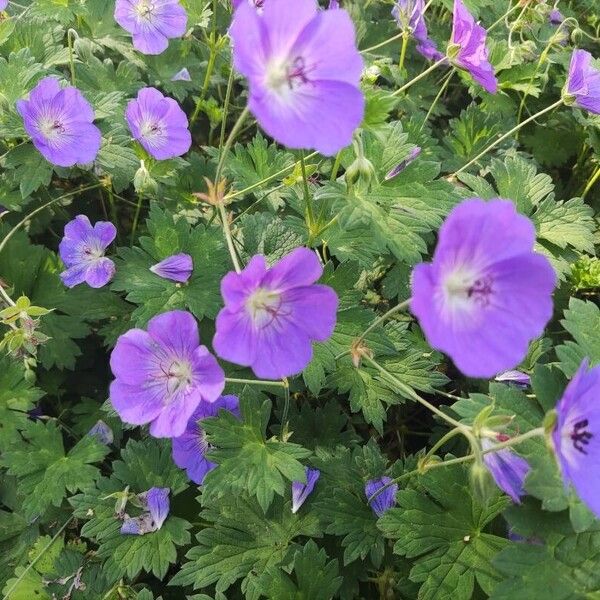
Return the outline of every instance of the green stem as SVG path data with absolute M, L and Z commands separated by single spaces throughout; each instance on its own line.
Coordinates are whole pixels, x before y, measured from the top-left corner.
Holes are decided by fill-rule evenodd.
M 52 538 L 50 541 L 38 555 L 27 565 L 23 571 L 4 595 L 3 600 L 9 600 L 12 593 L 24 579 L 28 572 L 45 554 L 56 541 L 58 538 L 75 518 L 72 514 Z
M 219 145 L 219 150 L 221 150 L 223 146 L 225 139 L 225 135 L 226 125 L 229 107 L 230 97 L 233 84 L 234 76 L 234 71 L 233 67 L 231 67 L 227 85 L 226 92 L 223 109 L 222 119 L 220 132 Z
M 337 176 L 341 162 L 342 156 L 342 151 L 339 151 L 336 156 L 332 169 L 330 180 L 331 182 L 335 182 L 337 178 Z
M 389 44 L 399 39 L 404 36 L 404 31 L 386 40 L 373 46 L 372 46 L 360 51 L 361 54 L 365 54 L 371 52 Z
M 312 239 L 314 223 L 314 215 L 311 196 L 309 188 L 305 162 L 304 151 L 300 150 L 300 163 L 303 182 L 303 194 L 306 210 L 306 218 L 309 237 L 309 244 Z
M 429 119 L 432 113 L 434 108 L 441 97 L 447 88 L 449 84 L 452 77 L 457 70 L 453 67 L 450 71 L 445 77 L 445 81 L 443 83 L 434 100 L 429 108 L 425 118 L 421 126 L 420 130 L 422 130 Z
M 256 380 L 237 378 L 227 378 L 226 376 L 225 381 L 228 383 L 247 385 L 253 385 L 267 387 L 283 387 L 281 388 L 289 387 L 284 380 L 279 381 L 261 380 Z
M 387 488 L 392 485 L 400 482 L 405 479 L 407 479 L 414 475 L 421 474 L 432 469 L 460 464 L 477 458 L 475 452 L 465 456 L 445 461 L 434 462 L 427 465 L 423 464 L 418 468 L 404 474 L 392 480 L 387 484 L 378 489 L 368 500 L 369 503 Z M 544 435 L 544 429 L 540 427 L 510 439 L 504 442 L 499 443 L 486 449 L 481 449 L 479 453 L 480 456 L 513 446 L 534 437 L 540 437 Z
M 133 247 L 140 214 L 141 210 L 141 206 L 143 201 L 143 196 L 140 192 L 138 195 L 138 200 L 137 202 L 133 220 L 132 225 L 130 240 L 130 246 Z
M 581 199 L 583 200 L 594 185 L 598 180 L 600 177 L 600 167 L 599 165 L 588 181 L 581 195 Z
M 378 363 L 367 355 L 363 355 L 362 358 L 374 367 L 389 379 L 393 383 L 398 387 L 408 396 L 419 403 L 454 427 L 463 430 L 471 428 L 454 419 L 420 396 L 411 388 L 402 382 L 393 375 Z
M 72 33 L 77 33 L 70 29 L 67 32 L 67 38 L 69 54 L 69 59 L 71 80 L 71 84 L 74 86 L 76 85 L 76 81 L 74 65 L 74 59 L 73 46 Z
M 378 318 L 361 334 L 357 340 L 357 343 L 361 343 L 370 332 L 372 331 L 391 316 L 406 309 L 410 306 L 411 298 L 402 302 L 391 308 Z
M 226 157 L 230 150 L 237 135 L 241 129 L 244 122 L 250 110 L 246 106 L 235 123 L 221 151 L 215 177 L 215 186 L 219 187 Z M 241 272 L 241 268 L 234 245 L 230 226 L 224 204 L 225 199 L 221 199 L 217 204 L 222 223 L 222 225 L 230 256 L 236 272 Z
M 193 113 L 190 119 L 190 125 L 194 124 L 201 110 L 201 104 L 207 91 L 214 68 L 217 54 L 217 45 L 216 40 L 217 30 L 216 25 L 218 0 L 213 0 L 212 7 L 212 30 L 210 36 L 210 45 L 209 43 L 210 52 L 202 88 L 194 109 Z
M 440 65 L 448 60 L 445 56 L 444 57 L 432 64 L 427 69 L 417 76 L 409 81 L 397 90 L 390 95 L 392 96 L 396 96 L 400 94 L 425 77 L 440 66 Z
M 403 31 L 402 40 L 401 50 L 400 54 L 399 67 L 400 72 L 403 71 L 406 54 L 409 38 L 409 31 Z
M 458 170 L 451 175 L 454 177 L 459 174 L 475 163 L 504 140 L 510 137 L 516 132 L 529 123 L 539 117 L 555 109 L 564 103 L 562 98 L 556 102 L 531 116 L 527 119 L 518 124 L 509 131 L 493 142 L 488 146 L 474 158 Z
M 277 172 L 243 189 L 229 194 L 225 198 L 225 200 L 231 200 L 237 197 L 242 196 L 267 183 L 281 175 L 293 170 L 300 164 L 298 161 L 293 164 L 284 168 Z M 305 160 L 309 160 L 317 156 L 319 152 L 313 152 L 305 157 Z

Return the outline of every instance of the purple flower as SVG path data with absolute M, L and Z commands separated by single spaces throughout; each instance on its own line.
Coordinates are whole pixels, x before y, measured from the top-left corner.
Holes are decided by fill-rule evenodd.
M 126 110 L 126 119 L 130 130 L 133 136 L 151 156 L 158 160 L 162 160 L 184 155 L 189 149 L 192 142 L 186 115 L 175 100 L 166 97 L 158 90 L 151 87 L 140 89 L 136 99 L 129 101 Z
M 396 501 L 395 498 L 398 491 L 398 485 L 395 483 L 388 486 L 370 502 L 371 507 L 375 514 L 380 517 L 388 510 L 394 506 Z M 389 476 L 384 476 L 379 479 L 369 480 L 365 485 L 365 494 L 368 500 L 379 490 L 393 481 Z
M 292 482 L 292 513 L 296 513 L 304 503 L 313 490 L 320 476 L 320 471 L 317 469 L 306 467 L 305 471 L 306 475 L 306 483 L 295 481 Z
M 483 460 L 487 468 L 491 474 L 497 486 L 511 498 L 516 503 L 520 503 L 520 497 L 526 495 L 523 487 L 524 481 L 530 469 L 530 467 L 527 461 L 513 452 L 510 448 L 505 448 L 494 452 L 488 452 L 483 455 Z M 493 446 L 493 442 L 487 438 L 483 438 L 481 442 L 483 450 L 487 450 Z
M 133 44 L 136 49 L 142 53 L 154 55 L 160 54 L 168 48 L 168 39 L 180 37 L 186 32 L 187 22 L 187 13 L 177 0 L 116 0 L 114 18 L 121 27 L 132 34 Z
M 4 11 L 8 5 L 8 0 L 0 0 L 0 11 Z
M 189 72 L 187 68 L 183 68 L 171 77 L 171 81 L 175 82 L 176 81 L 184 81 L 189 82 L 191 81 L 191 77 Z
M 172 439 L 172 455 L 174 463 L 179 467 L 186 470 L 188 477 L 196 484 L 201 485 L 206 474 L 217 466 L 205 457 L 206 451 L 210 448 L 207 442 L 205 433 L 199 421 L 208 417 L 213 417 L 218 415 L 220 409 L 228 410 L 238 417 L 240 417 L 238 397 L 231 395 L 220 396 L 214 403 L 201 403 L 189 419 L 186 429 L 183 435 Z
M 326 341 L 332 334 L 335 326 L 338 301 L 336 293 L 329 286 L 313 284 L 322 275 L 322 268 L 314 252 L 306 248 L 297 248 L 269 268 L 263 255 L 254 256 L 241 273 L 230 272 L 221 281 L 221 291 L 226 306 L 219 312 L 216 322 L 216 332 L 213 342 L 214 349 L 221 358 L 245 366 L 250 366 L 258 378 L 277 379 L 299 373 L 308 365 L 312 356 L 312 341 Z
M 448 50 L 448 55 L 458 67 L 468 71 L 479 84 L 487 91 L 493 94 L 497 92 L 498 84 L 493 67 L 488 60 L 488 51 L 486 45 L 486 30 L 476 22 L 461 0 L 454 0 L 453 25 L 451 40 Z
M 120 532 L 121 534 L 130 535 L 142 535 L 159 530 L 161 528 L 169 513 L 170 507 L 169 494 L 171 489 L 154 487 L 147 491 L 138 495 L 139 502 L 145 510 L 140 516 L 136 517 L 125 516 Z
M 87 216 L 79 215 L 65 225 L 64 236 L 59 245 L 59 254 L 67 269 L 60 274 L 63 283 L 70 288 L 84 282 L 93 288 L 99 288 L 107 284 L 115 274 L 115 266 L 112 260 L 104 256 L 105 251 L 116 237 L 116 228 L 112 223 L 101 221 L 92 226 Z
M 188 281 L 193 270 L 193 263 L 192 258 L 189 254 L 181 253 L 166 258 L 158 263 L 150 267 L 150 271 L 163 278 L 172 280 L 177 282 L 184 283 Z
M 390 180 L 395 177 L 401 172 L 419 156 L 421 152 L 421 148 L 417 146 L 411 150 L 406 158 L 390 171 L 386 175 L 384 179 L 386 181 Z
M 233 46 L 234 65 L 249 81 L 249 108 L 265 131 L 277 141 L 291 148 L 312 148 L 325 155 L 332 155 L 351 143 L 354 130 L 361 124 L 364 111 L 364 98 L 359 86 L 363 62 L 356 47 L 354 25 L 344 9 L 320 11 L 316 0 L 277 0 L 265 3 L 261 14 L 244 1 L 236 10 L 230 30 Z
M 550 23 L 558 25 L 564 21 L 564 17 L 560 11 L 557 8 L 553 8 L 549 14 L 549 19 Z
M 500 374 L 495 377 L 495 381 L 501 382 L 512 383 L 521 388 L 525 388 L 529 386 L 530 382 L 530 376 L 527 374 L 517 370 L 508 370 Z
M 141 329 L 132 329 L 120 336 L 111 355 L 110 364 L 115 378 L 110 387 L 110 398 L 113 406 L 124 422 L 136 425 L 150 423 L 150 433 L 156 437 L 179 437 L 185 432 L 189 419 L 201 402 L 216 402 L 224 387 L 224 372 L 205 346 L 200 346 L 198 327 L 195 319 L 190 313 L 176 310 L 160 314 L 150 320 L 145 331 Z
M 572 104 L 596 114 L 600 114 L 600 70 L 592 65 L 592 56 L 588 51 L 578 49 L 573 52 L 570 64 L 566 87 L 566 91 L 563 91 L 563 97 L 566 104 Z
M 101 132 L 93 123 L 94 117 L 93 109 L 77 88 L 69 86 L 61 89 L 58 80 L 53 77 L 42 78 L 30 93 L 29 100 L 19 100 L 16 104 L 17 109 L 23 120 L 25 129 L 32 139 L 33 144 L 48 162 L 58 166 L 65 167 L 92 162 L 97 156 L 101 143 Z
M 95 437 L 104 445 L 110 445 L 114 440 L 114 436 L 111 428 L 102 420 L 98 420 L 94 426 L 89 430 L 88 435 Z
M 553 312 L 552 293 L 556 283 L 556 276 L 547 258 L 534 252 L 535 228 L 529 219 L 517 213 L 512 201 L 496 199 L 486 202 L 479 199 L 464 200 L 453 209 L 440 229 L 437 246 L 431 263 L 417 265 L 413 271 L 411 310 L 417 317 L 430 345 L 448 354 L 463 373 L 471 377 L 489 378 L 520 363 L 525 356 L 531 340 L 541 335 Z
M 153 487 L 149 490 L 137 496 L 144 508 L 148 511 L 157 530 L 161 528 L 169 513 L 170 507 L 169 494 L 171 489 L 167 488 L 163 488 Z
M 411 31 L 413 36 L 419 43 L 416 48 L 419 53 L 429 60 L 440 60 L 444 55 L 438 51 L 435 43 L 429 38 L 424 17 L 424 0 L 397 0 L 392 11 L 392 15 L 396 20 L 399 27 L 405 31 Z
M 577 372 L 569 383 L 556 407 L 557 419 L 551 438 L 563 479 L 566 485 L 572 484 L 579 496 L 597 517 L 600 517 L 600 496 L 598 492 L 598 467 L 600 459 L 600 405 L 598 401 L 600 397 L 600 364 L 589 370 L 589 360 L 584 358 Z

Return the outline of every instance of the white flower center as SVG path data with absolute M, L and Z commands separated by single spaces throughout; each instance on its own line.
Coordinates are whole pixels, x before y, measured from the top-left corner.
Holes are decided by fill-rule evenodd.
M 135 7 L 135 11 L 140 19 L 149 20 L 152 18 L 154 9 L 154 4 L 145 0 L 141 0 Z
M 246 301 L 245 307 L 254 323 L 259 329 L 269 324 L 279 316 L 281 305 L 281 293 L 263 288 L 258 288 L 255 292 L 250 295 Z
M 159 121 L 148 119 L 144 119 L 141 124 L 140 129 L 141 136 L 150 144 L 157 145 L 164 140 L 164 129 L 163 124 Z
M 445 306 L 452 311 L 458 311 L 471 309 L 474 303 L 482 307 L 488 306 L 491 300 L 493 293 L 493 281 L 490 276 L 467 267 L 461 266 L 449 273 L 444 280 L 442 286 Z
M 53 117 L 45 116 L 40 118 L 37 125 L 39 130 L 44 136 L 47 140 L 55 140 L 61 136 L 65 131 L 64 124 L 58 119 Z
M 302 56 L 298 56 L 292 59 L 288 57 L 284 59 L 273 59 L 267 66 L 265 77 L 266 86 L 279 95 L 285 97 L 291 92 L 311 82 L 308 77 L 309 71 Z
M 193 381 L 193 374 L 191 365 L 188 361 L 175 359 L 163 370 L 169 398 L 177 393 L 185 390 Z
M 104 249 L 98 245 L 90 244 L 85 244 L 82 249 L 83 257 L 87 260 L 91 262 L 98 260 L 104 256 Z

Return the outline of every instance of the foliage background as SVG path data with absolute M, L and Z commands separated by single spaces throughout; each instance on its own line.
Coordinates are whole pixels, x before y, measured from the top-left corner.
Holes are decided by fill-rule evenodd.
M 310 187 L 324 230 L 308 238 L 297 154 L 275 146 L 250 121 L 224 164 L 234 197 L 229 209 L 242 260 L 261 252 L 272 262 L 297 245 L 312 243 L 327 263 L 323 281 L 336 289 L 342 302 L 333 339 L 316 347 L 314 359 L 302 375 L 291 380 L 290 437 L 279 442 L 284 396 L 278 388 L 228 385 L 227 392 L 241 394 L 242 421 L 222 416 L 206 425 L 218 467 L 198 490 L 171 461 L 169 441 L 153 439 L 142 430 L 124 428 L 107 403 L 109 351 L 120 334 L 165 310 L 184 307 L 198 318 L 204 343 L 210 342 L 221 301 L 218 281 L 232 267 L 214 209 L 194 196 L 213 175 L 223 140 L 245 103 L 245 83 L 231 72 L 227 29 L 231 11 L 227 3 L 184 0 L 191 31 L 159 57 L 140 56 L 113 19 L 113 0 L 26 0 L 0 17 L 0 203 L 11 211 L 0 220 L 0 282 L 14 298 L 26 294 L 34 305 L 54 310 L 41 318 L 40 332 L 51 338 L 39 347 L 36 360 L 0 357 L 0 587 L 10 600 L 151 598 L 284 598 L 533 599 L 576 600 L 600 595 L 600 523 L 563 487 L 553 461 L 540 441 L 528 441 L 521 449 L 535 469 L 525 484 L 530 497 L 516 507 L 497 491 L 482 500 L 470 487 L 468 466 L 447 467 L 404 480 L 394 508 L 378 521 L 364 499 L 364 481 L 386 474 L 396 477 L 415 468 L 418 459 L 446 428 L 365 363 L 356 368 L 349 357 L 335 360 L 378 315 L 408 296 L 410 266 L 428 256 L 444 216 L 462 197 L 508 197 L 537 225 L 538 249 L 550 258 L 562 281 L 555 297 L 555 317 L 544 338 L 533 344 L 522 368 L 533 374 L 530 393 L 496 382 L 465 380 L 444 357 L 430 350 L 411 316 L 400 316 L 371 332 L 366 341 L 388 371 L 454 416 L 469 422 L 485 405 L 515 417 L 515 429 L 522 432 L 539 425 L 584 356 L 600 362 L 599 262 L 596 258 L 600 185 L 593 185 L 600 158 L 599 117 L 564 107 L 529 125 L 457 179 L 447 177 L 523 117 L 551 104 L 559 96 L 573 45 L 587 48 L 599 56 L 600 13 L 596 0 L 568 0 L 559 7 L 572 21 L 567 45 L 558 44 L 544 4 L 525 2 L 490 34 L 491 60 L 499 74 L 500 94 L 489 96 L 462 74 L 454 75 L 427 116 L 447 72 L 435 72 L 398 98 L 389 94 L 427 67 L 411 42 L 403 70 L 398 69 L 399 39 L 364 55 L 369 68 L 363 82 L 368 102 L 362 137 L 376 176 L 349 188 L 342 174 L 355 158 L 349 148 L 335 161 L 312 155 L 309 161 Z M 96 163 L 88 170 L 52 168 L 27 141 L 14 104 L 48 73 L 74 81 L 94 106 L 104 142 Z M 123 117 L 125 103 L 144 85 L 153 85 L 179 100 L 189 117 L 195 113 L 193 150 L 182 158 L 156 163 L 131 142 Z M 117 224 L 117 274 L 109 288 L 64 288 L 57 274 L 63 269 L 56 253 L 64 224 L 79 212 Z M 111 494 L 128 486 L 136 493 L 154 486 L 171 487 L 171 513 L 161 530 L 142 537 L 120 536 Z M 356 24 L 361 49 L 398 35 L 387 1 L 344 1 Z M 149 266 L 175 252 L 191 253 L 196 270 L 186 287 L 150 274 Z M 307 463 L 323 473 L 314 493 L 295 516 L 290 511 L 290 481 L 299 477 Z M 431 35 L 443 46 L 451 27 L 450 1 L 434 0 L 426 16 Z M 511 6 L 506 1 L 468 0 L 467 6 L 488 27 Z M 110 448 L 85 434 L 100 417 L 116 432 Z M 390 182 L 383 177 L 418 145 L 422 156 Z M 461 441 L 444 445 L 439 456 L 467 454 Z M 8 239 L 12 227 L 44 203 L 50 203 Z M 227 377 L 251 378 L 251 372 L 226 364 Z M 189 69 L 191 82 L 170 81 L 183 66 Z M 71 587 L 77 573 L 86 588 Z M 508 529 L 524 539 L 509 541 Z M 39 406 L 39 420 L 27 415 Z

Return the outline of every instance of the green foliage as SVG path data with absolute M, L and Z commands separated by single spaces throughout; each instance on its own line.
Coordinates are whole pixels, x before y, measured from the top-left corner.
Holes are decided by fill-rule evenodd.
M 225 495 L 237 496 L 242 493 L 254 497 L 265 512 L 273 501 L 275 495 L 285 496 L 291 481 L 305 481 L 305 469 L 299 460 L 310 456 L 310 451 L 292 442 L 283 442 L 267 436 L 267 428 L 270 418 L 272 403 L 260 394 L 255 392 L 250 388 L 245 388 L 240 398 L 241 421 L 232 414 L 223 410 L 218 418 L 204 420 L 203 425 L 208 437 L 208 441 L 217 447 L 210 454 L 210 459 L 221 467 L 212 471 L 204 479 L 203 494 L 203 501 L 205 505 Z
M 483 506 L 470 494 L 466 468 L 458 467 L 433 470 L 419 478 L 418 488 L 401 490 L 397 496 L 398 508 L 391 509 L 377 523 L 387 538 L 395 539 L 394 552 L 415 561 L 409 576 L 412 581 L 422 582 L 419 592 L 419 600 L 449 598 L 460 600 L 472 598 L 475 582 L 487 593 L 491 592 L 501 577 L 491 560 L 507 544 L 506 540 L 486 531 L 492 521 L 507 505 L 507 501 L 497 494 Z
M 65 452 L 62 435 L 57 425 L 52 422 L 45 423 L 39 422 L 28 422 L 21 432 L 23 443 L 15 446 L 3 453 L 0 464 L 8 469 L 8 473 L 19 478 L 19 494 L 22 498 L 22 506 L 25 516 L 31 519 L 42 516 L 51 506 L 60 506 L 67 494 L 84 489 L 94 482 L 100 475 L 99 469 L 93 464 L 100 461 L 106 456 L 108 449 L 93 437 L 88 436 L 79 441 L 71 450 Z

